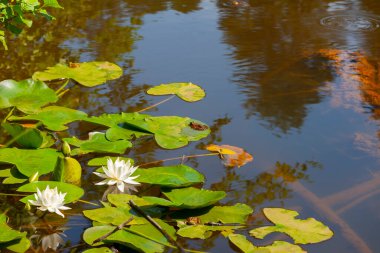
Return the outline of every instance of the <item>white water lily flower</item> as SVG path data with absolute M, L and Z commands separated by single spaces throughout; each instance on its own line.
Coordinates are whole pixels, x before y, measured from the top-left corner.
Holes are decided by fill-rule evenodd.
M 136 171 L 137 167 L 132 166 L 129 160 L 126 162 L 117 158 L 115 162 L 110 159 L 107 160 L 107 167 L 102 167 L 104 173 L 94 172 L 93 173 L 102 178 L 106 179 L 102 181 L 95 184 L 98 185 L 112 185 L 116 184 L 118 189 L 123 193 L 126 185 L 137 185 L 141 184 L 133 180 L 140 176 L 138 175 L 132 177 L 132 174 Z
M 64 206 L 64 199 L 66 195 L 66 193 L 64 193 L 58 192 L 58 190 L 56 186 L 54 189 L 50 189 L 49 185 L 48 185 L 45 190 L 39 191 L 41 190 L 37 188 L 37 193 L 34 194 L 36 200 L 29 200 L 29 202 L 33 205 L 38 206 L 38 208 L 42 211 L 46 211 L 53 212 L 63 217 L 64 217 L 60 210 L 66 210 L 71 209 L 71 208 Z

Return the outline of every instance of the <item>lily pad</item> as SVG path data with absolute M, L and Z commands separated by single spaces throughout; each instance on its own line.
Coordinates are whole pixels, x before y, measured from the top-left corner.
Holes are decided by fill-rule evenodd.
M 129 162 L 127 161 L 129 161 L 132 166 L 134 164 L 134 160 L 130 158 L 122 157 L 114 157 L 106 156 L 104 157 L 100 157 L 94 158 L 89 161 L 88 161 L 87 165 L 90 166 L 107 166 L 107 162 L 109 158 L 110 159 L 114 162 L 118 159 L 121 161 Z
M 93 152 L 100 153 L 116 153 L 121 154 L 125 153 L 126 149 L 132 147 L 132 143 L 126 140 L 122 140 L 112 141 L 107 140 L 104 133 L 96 133 L 92 135 L 91 134 L 88 140 L 80 140 L 75 137 L 62 139 L 71 145 L 78 147 L 78 148 L 72 150 L 71 155 L 80 155 L 89 153 Z
M 75 201 L 79 199 L 83 196 L 84 192 L 85 191 L 81 188 L 77 186 L 70 184 L 62 182 L 50 181 L 36 181 L 22 186 L 17 189 L 18 192 L 33 192 L 31 193 L 37 192 L 37 188 L 41 190 L 45 190 L 48 185 L 51 189 L 57 187 L 58 191 L 66 194 L 64 203 L 70 203 Z M 26 204 L 29 199 L 35 199 L 34 195 L 30 195 L 19 200 Z
M 245 224 L 248 217 L 253 211 L 252 208 L 247 205 L 239 203 L 233 206 L 215 206 L 213 207 L 205 214 L 198 216 L 202 222 L 202 223 L 213 222 L 232 223 L 236 223 Z
M 217 226 L 197 225 L 192 225 L 188 226 L 184 226 L 180 228 L 176 233 L 182 237 L 183 237 L 195 239 L 206 239 L 210 237 L 213 233 L 215 231 L 220 231 L 220 232 L 229 234 L 234 232 L 233 231 L 235 230 L 244 227 L 242 226 Z
M 247 239 L 244 235 L 236 234 L 229 234 L 228 237 L 231 243 L 232 243 L 242 251 L 242 252 L 247 253 L 291 253 L 306 253 L 306 251 L 303 251 L 298 245 L 294 245 L 284 241 L 276 241 L 271 245 L 261 247 L 257 247 L 255 246 L 249 241 Z
M 74 80 L 80 84 L 85 86 L 90 87 L 96 86 L 104 83 L 109 80 L 117 79 L 121 76 L 123 72 L 121 68 L 115 64 L 107 62 L 85 62 L 83 63 L 71 63 L 70 65 L 58 64 L 53 67 L 50 67 L 46 70 L 41 72 L 37 72 L 33 74 L 33 79 L 38 80 L 45 81 L 58 79 L 63 78 L 69 78 Z
M 83 251 L 83 253 L 112 253 L 114 252 L 110 249 L 106 247 L 102 247 L 98 248 L 94 248 Z M 111 229 L 110 231 L 112 231 Z
M 36 125 L 26 126 L 15 123 L 3 123 L 2 126 L 14 139 L 15 137 L 17 143 L 24 148 L 35 148 L 33 149 L 48 147 L 54 144 L 55 141 L 52 136 L 45 132 L 41 131 L 34 126 Z
M 223 191 L 213 191 L 191 187 L 186 188 L 176 189 L 169 190 L 167 189 L 163 190 L 163 194 L 178 207 L 183 208 L 193 209 L 200 208 L 211 205 L 217 202 L 225 197 L 226 193 Z
M 19 172 L 16 168 L 11 168 L 13 169 L 5 169 L 0 171 L 0 177 L 4 177 L 5 178 L 2 183 L 3 184 L 19 184 L 24 182 L 28 180 L 29 178 Z
M 0 83 L 0 109 L 16 106 L 20 111 L 27 113 L 33 113 L 39 110 L 43 106 L 47 104 L 56 102 L 58 98 L 54 90 L 50 89 L 46 84 L 41 81 L 36 81 L 31 79 L 27 79 L 19 82 L 12 80 L 5 80 Z
M 21 173 L 28 177 L 33 176 L 37 171 L 39 175 L 46 174 L 53 171 L 59 155 L 62 155 L 54 149 L 44 149 L 32 150 L 12 148 L 2 148 L 0 151 L 0 163 L 7 163 L 14 164 Z
M 160 117 L 147 117 L 141 120 L 130 120 L 126 121 L 124 127 L 128 129 L 128 128 L 132 127 L 145 130 L 146 131 L 154 134 L 155 139 L 158 145 L 164 148 L 170 149 L 174 149 L 182 147 L 186 145 L 191 141 L 197 141 L 209 135 L 210 131 L 209 127 L 202 122 L 187 117 L 169 116 L 162 116 Z M 193 129 L 191 124 L 195 124 L 205 127 L 201 129 Z
M 167 84 L 162 84 L 151 88 L 147 90 L 147 93 L 151 95 L 169 95 L 171 94 L 176 95 L 183 100 L 189 102 L 195 102 L 200 100 L 204 98 L 205 97 L 205 93 L 203 89 L 199 86 L 195 84 L 191 83 L 171 83 Z
M 147 169 L 138 169 L 135 174 L 140 176 L 135 180 L 142 183 L 146 183 L 168 187 L 183 187 L 192 185 L 198 183 L 204 182 L 204 176 L 194 169 L 185 165 L 177 165 L 175 166 L 158 167 L 154 167 Z
M 106 239 L 99 243 L 93 245 L 94 241 L 99 238 L 114 230 L 116 228 L 113 226 L 97 226 L 86 229 L 83 235 L 83 238 L 85 241 L 87 243 L 94 246 L 101 245 L 105 243 L 114 243 L 121 244 L 139 251 L 142 252 L 151 253 L 164 252 L 164 246 L 158 243 L 129 231 L 124 230 L 120 230 L 110 235 Z
M 7 216 L 4 214 L 0 214 L 0 249 L 2 248 L 6 248 L 14 252 L 24 252 L 29 248 L 31 244 L 29 240 L 26 238 L 27 234 L 26 232 L 20 232 L 16 230 L 13 229 L 7 225 Z
M 139 217 L 133 215 L 133 214 L 128 206 L 122 207 L 107 207 L 83 211 L 84 216 L 94 221 L 101 222 L 99 223 L 106 224 L 111 224 L 117 226 L 123 223 L 129 219 L 133 216 L 134 216 L 134 219 L 128 224 L 145 224 L 149 221 L 147 221 L 143 218 Z
M 264 208 L 263 211 L 265 215 L 269 220 L 275 224 L 275 226 L 269 226 L 257 228 L 250 231 L 251 235 L 257 238 L 262 239 L 267 235 L 273 232 L 279 232 L 287 234 L 294 239 L 295 243 L 302 244 L 316 243 L 330 239 L 333 235 L 333 232 L 326 226 L 322 223 L 318 221 L 313 218 L 309 218 L 305 220 L 298 219 L 294 218 L 300 214 L 296 211 L 279 208 Z
M 87 114 L 81 111 L 76 110 L 64 107 L 54 106 L 50 106 L 44 108 L 40 111 L 38 113 L 25 116 L 21 117 L 13 116 L 8 119 L 12 121 L 27 120 L 33 120 L 40 121 L 49 129 L 53 131 L 62 131 L 68 129 L 66 124 L 87 118 Z

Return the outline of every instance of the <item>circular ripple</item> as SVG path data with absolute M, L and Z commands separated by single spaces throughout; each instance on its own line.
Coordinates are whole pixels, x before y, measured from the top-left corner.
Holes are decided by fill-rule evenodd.
M 369 17 L 363 16 L 339 15 L 334 15 L 336 16 L 331 16 L 321 19 L 321 25 L 322 25 L 331 29 L 346 31 L 358 32 L 363 31 L 372 31 L 376 30 L 379 26 L 379 21 L 375 19 Z

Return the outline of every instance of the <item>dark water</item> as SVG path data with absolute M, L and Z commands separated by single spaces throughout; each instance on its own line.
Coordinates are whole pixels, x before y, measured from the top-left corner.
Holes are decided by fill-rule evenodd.
M 29 77 L 34 71 L 43 69 L 60 61 L 69 62 L 103 60 L 115 62 L 124 68 L 124 76 L 120 79 L 92 89 L 74 87 L 61 103 L 97 115 L 104 112 L 136 111 L 157 102 L 162 98 L 146 96 L 144 92 L 149 86 L 164 83 L 190 81 L 203 86 L 208 95 L 201 102 L 190 104 L 177 100 L 173 100 L 148 113 L 156 115 L 174 115 L 189 116 L 203 121 L 212 126 L 213 133 L 208 138 L 178 150 L 170 151 L 159 149 L 153 142 L 137 143 L 136 149 L 127 155 L 141 163 L 188 154 L 202 153 L 201 144 L 228 144 L 242 147 L 255 156 L 254 162 L 235 170 L 226 170 L 216 158 L 202 158 L 188 162 L 207 176 L 207 187 L 229 191 L 227 203 L 245 202 L 253 206 L 258 214 L 252 224 L 257 224 L 263 219 L 260 213 L 261 207 L 274 206 L 298 210 L 303 218 L 313 216 L 334 229 L 335 235 L 330 241 L 303 247 L 309 252 L 338 253 L 380 253 L 378 230 L 380 223 L 380 74 L 379 70 L 380 48 L 380 2 L 375 0 L 308 1 L 296 0 L 209 1 L 193 0 L 117 0 L 111 1 L 85 0 L 61 1 L 66 10 L 56 12 L 57 21 L 47 24 L 42 20 L 37 22 L 40 26 L 11 41 L 9 51 L 0 55 L 1 78 L 23 79 Z M 57 221 L 57 226 L 70 227 L 65 233 L 68 246 L 81 243 L 80 235 L 90 223 L 76 214 L 63 222 Z M 209 240 L 188 242 L 193 248 L 211 252 L 234 252 L 222 236 L 216 236 Z M 103 193 L 91 183 L 97 179 L 89 171 L 85 176 L 86 200 L 97 200 Z M 72 134 L 82 135 L 89 131 L 85 125 L 79 124 Z M 77 208 L 90 207 L 78 204 Z

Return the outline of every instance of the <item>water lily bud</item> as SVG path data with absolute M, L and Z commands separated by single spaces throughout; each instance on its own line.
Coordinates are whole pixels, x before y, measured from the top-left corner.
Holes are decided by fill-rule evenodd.
M 29 202 L 26 203 L 24 208 L 26 209 L 24 210 L 30 211 L 31 210 L 31 206 Z
M 38 181 L 39 177 L 39 173 L 38 172 L 34 173 L 30 178 L 29 176 L 29 182 L 33 182 Z
M 63 154 L 67 157 L 70 157 L 71 153 L 71 149 L 69 144 L 68 144 L 65 140 L 62 145 L 62 150 Z

